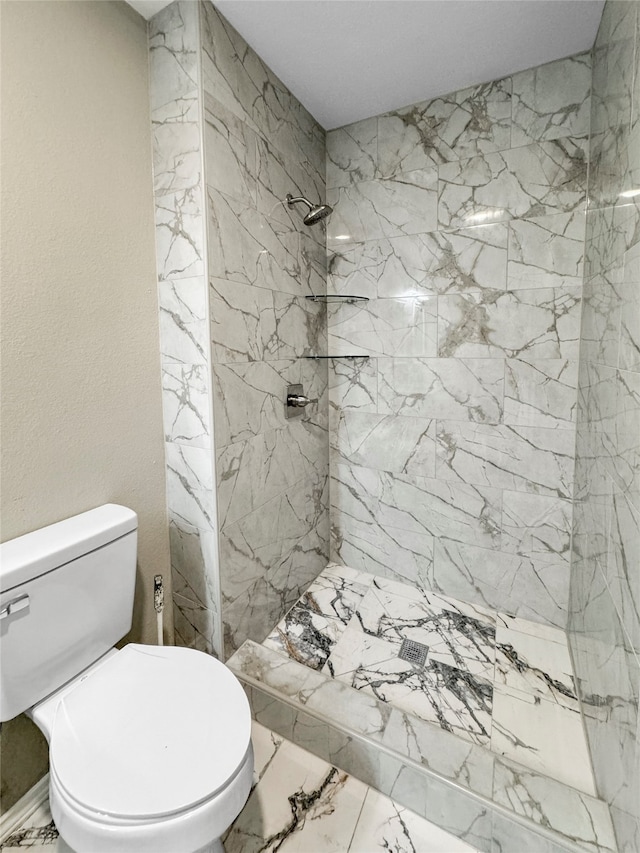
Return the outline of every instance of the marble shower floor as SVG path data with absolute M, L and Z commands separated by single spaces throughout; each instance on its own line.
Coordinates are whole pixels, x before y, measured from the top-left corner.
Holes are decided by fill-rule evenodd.
M 374 853 L 380 851 L 435 853 L 479 853 L 474 848 L 338 769 L 254 722 L 252 733 L 255 757 L 254 787 L 246 805 L 224 839 L 226 853 L 328 853 Z M 1 850 L 28 850 L 61 853 L 69 849 L 60 841 L 46 801 L 0 845 Z
M 508 759 L 587 794 L 597 796 L 579 709 L 566 635 L 558 629 L 492 611 L 331 563 L 262 644 L 328 676 Z M 405 638 L 428 646 L 426 664 L 422 667 L 400 660 L 398 654 Z

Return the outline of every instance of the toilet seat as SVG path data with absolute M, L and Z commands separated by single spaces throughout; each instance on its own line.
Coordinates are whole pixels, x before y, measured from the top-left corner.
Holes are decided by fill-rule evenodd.
M 115 654 L 62 698 L 55 713 L 50 742 L 50 765 L 57 786 L 80 811 L 124 823 L 160 820 L 198 807 L 229 785 L 245 763 L 250 746 L 251 717 L 247 699 L 236 677 L 214 657 L 189 649 L 130 644 Z

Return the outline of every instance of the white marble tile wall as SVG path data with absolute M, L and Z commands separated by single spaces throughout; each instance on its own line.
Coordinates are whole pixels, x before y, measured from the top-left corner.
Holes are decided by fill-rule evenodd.
M 325 225 L 307 229 L 298 210 L 290 211 L 284 202 L 287 192 L 317 200 L 324 199 L 325 133 L 211 4 L 176 1 L 151 20 L 150 37 L 158 264 L 169 514 L 171 522 L 177 641 L 224 656 L 248 637 L 261 640 L 328 561 L 328 474 L 327 367 L 306 357 L 326 352 L 325 308 L 304 298 L 326 290 Z M 316 401 L 299 420 L 285 420 L 286 385 L 303 382 L 305 393 Z
M 640 850 L 640 418 L 640 206 L 640 2 L 607 1 L 594 49 L 589 194 L 586 228 L 585 274 L 577 416 L 576 501 L 573 536 L 569 631 L 598 791 L 610 806 L 620 851 Z
M 569 565 L 590 104 L 591 57 L 584 54 L 331 131 L 327 137 L 327 181 L 329 202 L 336 208 L 327 225 L 328 293 L 369 296 L 369 303 L 333 304 L 328 313 L 328 347 L 331 354 L 359 353 L 370 358 L 329 363 L 331 468 L 332 555 L 336 561 L 560 627 L 566 626 L 569 585 Z
M 205 199 L 202 165 L 202 135 L 198 5 L 178 0 L 157 14 L 149 23 L 149 38 L 157 260 L 168 508 L 169 516 L 175 633 L 177 643 L 221 655 L 217 533 L 212 455 L 211 407 L 206 262 Z
M 307 300 L 305 296 L 326 291 L 325 226 L 304 227 L 299 209 L 289 210 L 284 200 L 288 192 L 317 201 L 324 199 L 325 133 L 210 2 L 203 2 L 200 11 L 205 176 L 207 197 L 209 301 L 212 387 L 219 533 L 221 604 L 225 655 L 233 651 L 248 637 L 261 641 L 328 561 L 328 477 L 327 364 L 307 357 L 326 353 L 326 315 L 324 306 Z M 305 393 L 314 401 L 300 418 L 285 420 L 286 385 L 302 382 Z

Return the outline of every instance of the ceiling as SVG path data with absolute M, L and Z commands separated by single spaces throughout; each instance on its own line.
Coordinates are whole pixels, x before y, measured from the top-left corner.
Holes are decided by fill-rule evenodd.
M 605 0 L 214 0 L 215 5 L 325 129 L 332 129 L 354 121 L 506 75 L 592 48 Z M 167 5 L 161 0 L 129 0 L 134 7 Z

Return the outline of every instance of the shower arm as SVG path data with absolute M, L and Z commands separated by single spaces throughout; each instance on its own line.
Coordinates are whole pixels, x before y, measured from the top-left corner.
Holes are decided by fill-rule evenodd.
M 307 205 L 310 211 L 315 207 L 304 197 L 294 197 L 289 193 L 286 197 L 286 202 L 290 207 L 297 203 L 302 202 Z

